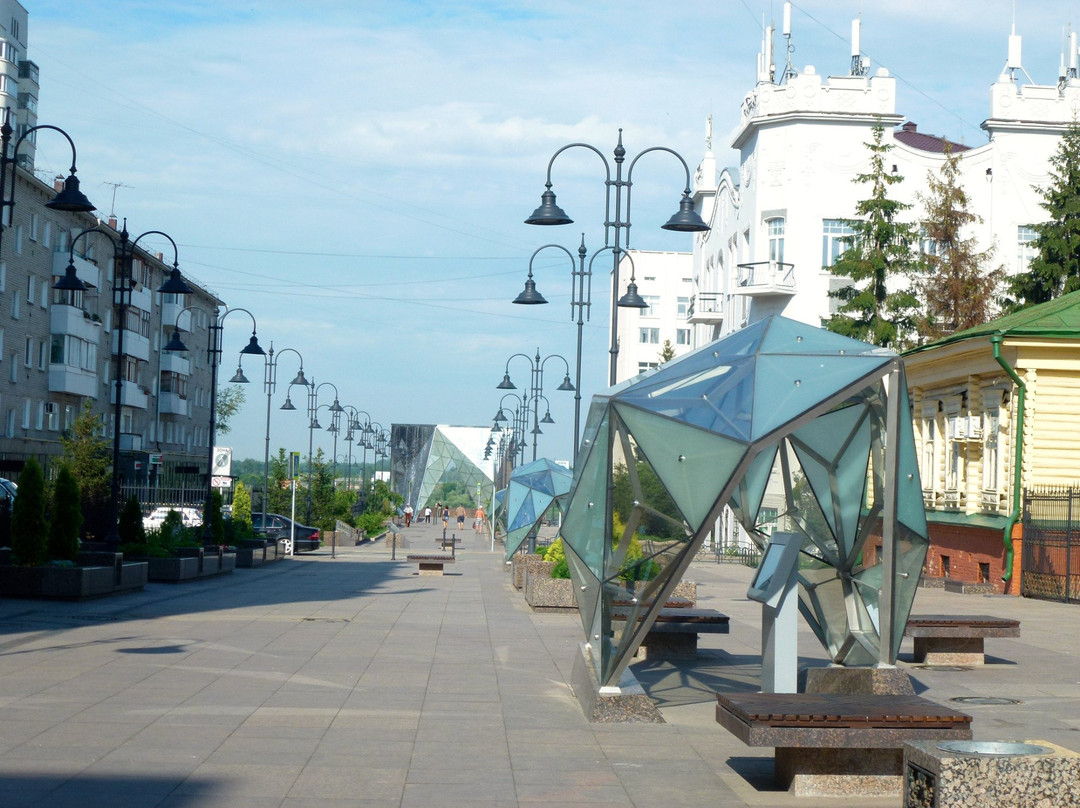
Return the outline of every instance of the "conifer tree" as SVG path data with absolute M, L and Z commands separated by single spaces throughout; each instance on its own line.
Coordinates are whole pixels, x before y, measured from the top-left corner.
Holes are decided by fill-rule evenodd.
M 90 502 L 100 502 L 105 500 L 110 490 L 109 468 L 111 463 L 108 441 L 101 437 L 102 418 L 92 412 L 92 399 L 86 398 L 78 416 L 61 437 L 65 462 L 74 476 L 86 500 Z
M 856 214 L 861 218 L 843 221 L 853 230 L 853 235 L 845 237 L 846 248 L 829 271 L 851 282 L 829 295 L 842 301 L 837 313 L 827 323 L 828 330 L 878 345 L 899 348 L 914 334 L 919 301 L 911 289 L 911 282 L 919 265 L 910 245 L 917 243 L 917 235 L 912 225 L 897 221 L 897 215 L 912 206 L 888 197 L 889 186 L 901 182 L 903 177 L 886 171 L 885 158 L 892 145 L 885 143 L 883 125 L 879 122 L 873 129 L 873 140 L 867 146 L 871 152 L 870 171 L 856 176 L 854 182 L 870 184 L 871 195 L 856 204 Z
M 252 532 L 252 505 L 250 493 L 242 481 L 237 480 L 232 505 L 232 521 L 236 530 L 243 536 L 249 536 Z
M 46 518 L 46 507 L 45 486 L 42 469 L 35 459 L 31 457 L 26 462 L 19 478 L 19 493 L 14 499 L 11 521 L 12 556 L 15 563 L 28 566 L 37 566 L 43 564 L 47 558 L 48 526 Z
M 924 217 L 921 222 L 924 236 L 933 247 L 924 257 L 925 273 L 917 284 L 920 297 L 926 307 L 925 317 L 919 329 L 922 335 L 933 339 L 987 322 L 991 318 L 995 291 L 1004 274 L 1002 267 L 990 268 L 993 250 L 977 251 L 975 238 L 965 235 L 964 230 L 982 219 L 969 210 L 970 199 L 959 180 L 959 157 L 946 145 L 946 159 L 939 173 L 927 172 L 927 194 L 918 196 L 924 207 Z
M 143 520 L 142 508 L 136 496 L 132 494 L 125 502 L 118 516 L 117 531 L 121 544 L 143 544 L 147 541 Z
M 1027 269 L 1012 277 L 1010 282 L 1011 308 L 1016 309 L 1045 302 L 1066 293 L 1080 289 L 1080 126 L 1075 119 L 1065 131 L 1054 156 L 1050 158 L 1050 185 L 1040 189 L 1043 200 L 1040 205 L 1050 216 L 1049 221 L 1032 225 L 1037 235 L 1035 243 L 1038 253 Z
M 77 561 L 79 552 L 79 533 L 83 520 L 81 501 L 82 496 L 78 483 L 67 464 L 60 466 L 53 488 L 51 520 L 49 526 L 48 556 L 50 560 L 60 560 Z
M 665 339 L 660 352 L 659 353 L 659 360 L 660 364 L 665 363 L 676 357 L 675 350 L 669 339 Z

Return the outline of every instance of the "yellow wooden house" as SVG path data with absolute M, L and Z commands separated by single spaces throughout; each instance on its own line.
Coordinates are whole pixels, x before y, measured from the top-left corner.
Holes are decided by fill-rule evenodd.
M 931 540 L 924 575 L 993 586 L 994 591 L 1020 594 L 1021 531 L 1019 527 L 1024 490 L 1044 486 L 1076 484 L 1080 479 L 1080 292 L 1075 292 L 908 351 L 904 356 L 920 470 Z

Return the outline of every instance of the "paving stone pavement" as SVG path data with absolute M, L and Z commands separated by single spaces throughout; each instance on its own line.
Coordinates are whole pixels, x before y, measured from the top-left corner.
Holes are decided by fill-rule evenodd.
M 395 561 L 383 542 L 320 551 L 215 579 L 173 585 L 151 584 L 142 593 L 78 603 L 0 600 L 0 808 L 439 808 L 567 807 L 622 808 L 749 806 L 899 806 L 900 799 L 820 800 L 793 797 L 771 786 L 771 749 L 749 749 L 715 723 L 715 692 L 758 690 L 760 606 L 744 598 L 752 571 L 736 565 L 693 562 L 688 576 L 698 582 L 699 603 L 732 615 L 730 635 L 702 635 L 702 653 L 691 663 L 636 662 L 633 668 L 664 714 L 667 724 L 589 725 L 568 685 L 581 628 L 577 615 L 534 614 L 511 586 L 500 552 L 466 526 L 456 564 L 442 577 L 419 577 L 406 552 L 434 552 L 443 527 L 439 523 L 409 527 Z M 910 639 L 900 655 L 922 695 L 951 706 L 953 697 L 996 696 L 1019 700 L 1020 704 L 960 707 L 973 715 L 978 740 L 1043 739 L 1080 751 L 1080 607 L 1000 596 L 972 596 L 922 589 L 915 611 L 993 614 L 1021 619 L 1022 638 L 987 640 L 989 664 L 978 670 L 935 670 L 910 665 Z M 808 629 L 800 629 L 800 664 L 825 665 L 824 653 Z

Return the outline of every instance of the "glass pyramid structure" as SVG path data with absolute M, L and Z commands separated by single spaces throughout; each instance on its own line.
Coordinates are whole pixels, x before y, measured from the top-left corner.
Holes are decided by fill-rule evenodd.
M 489 434 L 489 428 L 439 425 L 404 425 L 394 424 L 391 433 L 391 487 L 402 494 L 417 512 L 429 505 L 434 507 L 439 491 L 451 484 L 473 494 L 476 503 L 485 504 L 491 494 L 493 483 L 490 461 L 484 461 L 484 450 Z
M 583 435 L 562 534 L 587 639 L 600 683 L 614 685 L 727 504 L 754 541 L 764 548 L 769 536 L 759 527 L 759 514 L 769 481 L 781 478 L 787 528 L 803 535 L 799 580 L 800 610 L 836 664 L 855 665 L 894 663 L 929 542 L 902 363 L 895 353 L 782 317 L 769 317 L 594 397 Z M 611 621 L 615 602 L 632 604 L 626 620 Z M 865 564 L 867 541 L 880 550 Z
M 515 468 L 511 474 L 506 491 L 505 499 L 507 532 L 505 553 L 507 561 L 518 550 L 523 542 L 542 519 L 553 503 L 563 504 L 571 488 L 572 475 L 569 470 L 546 458 L 542 458 Z

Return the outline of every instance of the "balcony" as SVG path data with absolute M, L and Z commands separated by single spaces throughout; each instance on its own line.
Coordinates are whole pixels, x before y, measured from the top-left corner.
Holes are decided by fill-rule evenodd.
M 94 288 L 99 288 L 101 284 L 101 271 L 97 265 L 76 254 L 71 258 L 76 268 L 76 273 L 79 279 Z M 70 256 L 69 250 L 57 250 L 53 253 L 52 272 L 54 276 L 64 277 Z
M 146 410 L 148 407 L 149 391 L 137 384 L 129 381 L 123 381 L 121 394 L 122 398 L 121 405 Z M 110 381 L 109 385 L 110 395 L 110 404 L 115 405 L 115 381 Z
M 173 372 L 186 377 L 191 375 L 191 360 L 185 356 L 176 352 L 168 351 L 162 351 L 160 354 L 160 370 L 164 372 Z
M 80 308 L 62 304 L 52 304 L 50 308 L 50 333 L 54 335 L 66 335 L 73 336 L 96 345 L 100 343 L 101 325 L 100 321 L 95 321 Z
M 736 288 L 732 290 L 732 294 L 739 294 L 749 296 L 793 296 L 796 292 L 794 273 L 794 264 L 772 261 L 737 264 L 739 270 Z
M 718 292 L 701 292 L 691 297 L 687 311 L 687 321 L 692 324 L 722 325 L 724 319 L 722 294 Z
M 130 330 L 125 329 L 124 338 L 124 355 L 144 361 L 149 361 L 150 355 L 150 340 L 138 333 Z M 119 329 L 114 329 L 112 333 L 111 352 L 115 357 L 118 347 L 118 339 Z
M 135 452 L 142 451 L 143 445 L 143 439 L 141 434 L 125 433 L 120 433 L 120 447 L 121 451 L 133 451 Z
M 164 415 L 175 415 L 188 416 L 188 404 L 187 400 L 176 393 L 168 392 L 161 392 L 158 398 L 160 413 Z
M 59 364 L 51 364 L 49 368 L 49 393 L 65 393 L 87 397 L 96 397 L 99 383 L 97 373 L 74 366 Z

